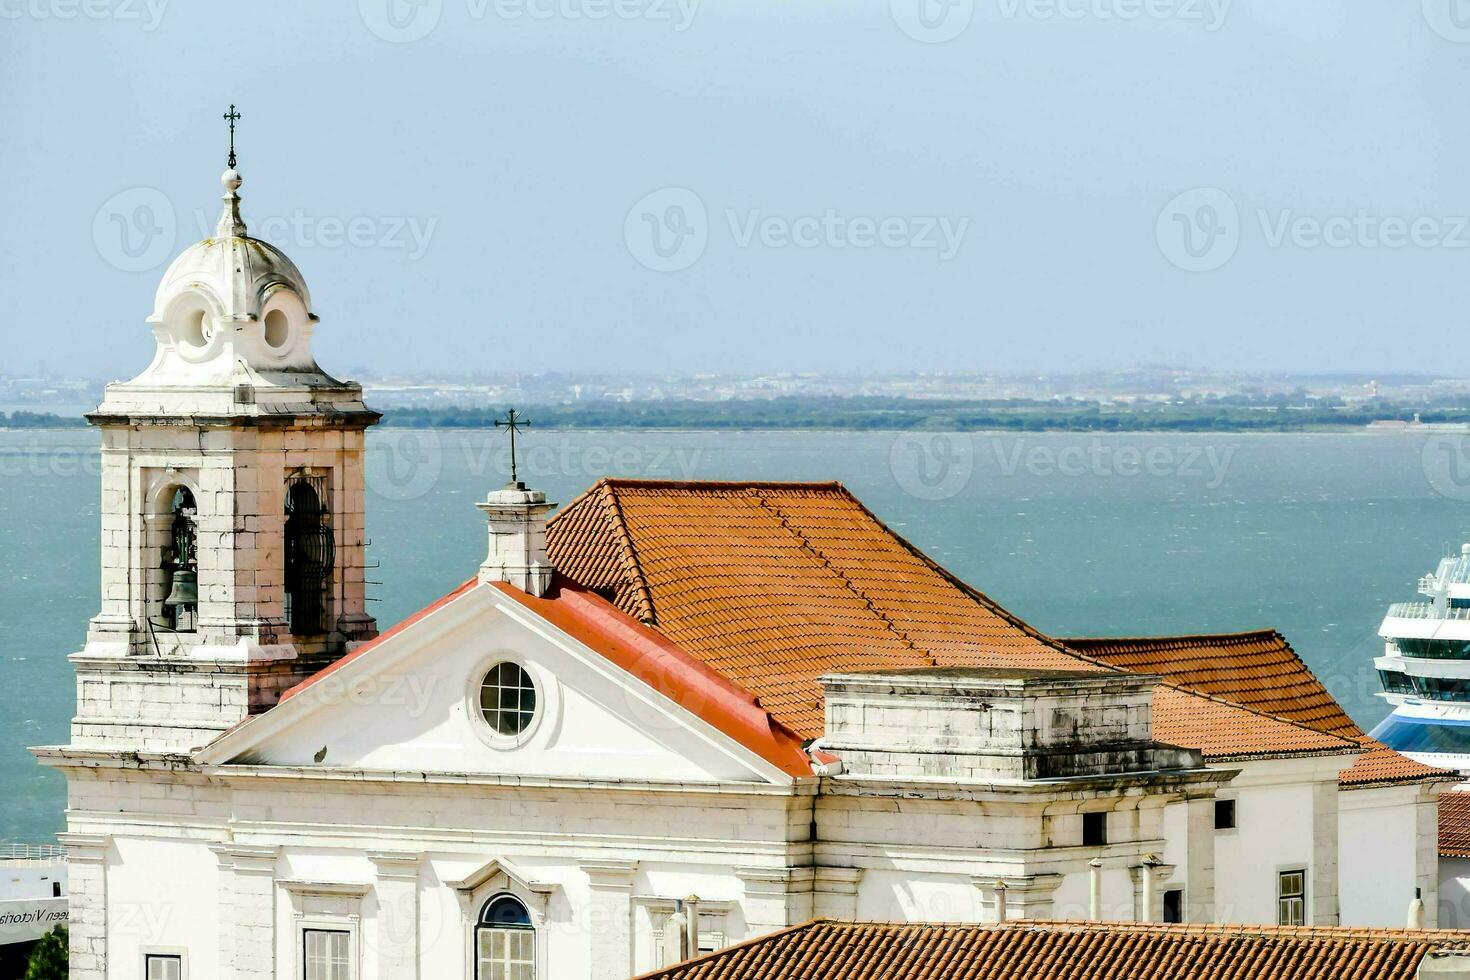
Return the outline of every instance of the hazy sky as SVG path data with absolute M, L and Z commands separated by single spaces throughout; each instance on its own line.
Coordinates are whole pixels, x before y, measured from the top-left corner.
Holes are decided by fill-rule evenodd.
M 297 260 L 314 292 L 321 362 L 334 371 L 590 370 L 703 371 L 1072 370 L 1159 361 L 1221 368 L 1466 372 L 1461 340 L 1470 252 L 1470 2 L 1463 0 L 360 0 L 224 3 L 153 0 L 0 0 L 0 295 L 7 327 L 0 370 L 129 376 L 149 360 L 151 295 L 168 258 L 213 227 L 226 148 L 222 112 L 237 102 L 246 220 Z

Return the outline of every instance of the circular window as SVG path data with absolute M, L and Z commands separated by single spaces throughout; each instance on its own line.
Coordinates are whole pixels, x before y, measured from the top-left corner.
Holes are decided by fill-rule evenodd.
M 489 670 L 481 684 L 480 706 L 483 717 L 496 734 L 507 737 L 519 736 L 529 729 L 536 715 L 538 696 L 536 687 L 528 672 L 518 664 L 509 661 L 496 664 Z

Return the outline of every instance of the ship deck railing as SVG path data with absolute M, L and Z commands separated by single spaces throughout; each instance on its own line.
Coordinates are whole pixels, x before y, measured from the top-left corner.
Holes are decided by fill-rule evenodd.
M 0 862 L 53 862 L 65 860 L 67 855 L 66 848 L 60 844 L 50 843 L 0 843 Z
M 1387 613 L 1388 618 L 1417 619 L 1442 619 L 1470 621 L 1470 607 L 1457 608 L 1453 607 L 1440 608 L 1429 602 L 1401 602 L 1391 604 Z

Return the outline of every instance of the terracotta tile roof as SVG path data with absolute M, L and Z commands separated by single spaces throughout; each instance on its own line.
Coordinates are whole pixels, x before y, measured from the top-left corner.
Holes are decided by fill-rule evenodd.
M 1442 857 L 1470 858 L 1470 792 L 1451 792 L 1442 794 L 1439 798 L 1439 852 Z
M 604 480 L 567 506 L 550 524 L 549 551 L 560 572 L 553 592 L 542 601 L 505 586 L 502 591 L 659 689 L 792 776 L 812 773 L 800 739 L 820 736 L 824 726 L 820 677 L 831 672 L 934 667 L 1008 667 L 1098 670 L 1122 669 L 1099 658 L 1062 648 L 944 570 L 882 524 L 839 484 L 696 484 Z M 1163 673 L 1170 682 L 1155 689 L 1155 738 L 1200 751 L 1213 762 L 1277 755 L 1346 753 L 1355 747 L 1351 741 L 1252 709 L 1173 681 L 1168 659 L 1158 654 L 1134 669 Z M 359 658 L 476 586 L 474 580 L 283 694 L 283 701 Z M 1404 778 L 1403 766 L 1417 766 L 1379 745 L 1377 774 L 1384 779 Z M 1148 641 L 1153 649 L 1190 651 L 1183 638 Z M 1140 641 L 1107 641 L 1117 648 Z
M 949 980 L 956 977 L 990 980 L 1137 980 L 1148 977 L 1200 980 L 1413 980 L 1422 960 L 1433 950 L 1470 950 L 1470 932 L 1224 926 L 1019 921 L 999 926 L 966 926 L 848 923 L 817 921 L 749 941 L 692 961 L 645 975 L 648 980 Z
M 1457 781 L 1461 778 L 1456 772 L 1429 766 L 1411 759 L 1367 736 L 1359 740 L 1366 750 L 1353 765 L 1340 776 L 1340 785 L 1350 788 L 1364 788 L 1379 785 L 1404 784 L 1408 783 Z
M 550 523 L 549 552 L 557 567 L 759 697 L 770 712 L 803 737 L 818 737 L 824 728 L 820 676 L 833 672 L 942 666 L 1024 666 L 1078 669 L 1079 660 L 938 566 L 881 523 L 840 484 L 740 483 L 736 484 L 603 480 L 564 508 Z
M 1270 629 L 1241 633 L 1208 635 L 1124 638 L 1076 638 L 1058 639 L 1064 646 L 1126 670 L 1159 674 L 1181 687 L 1214 695 L 1263 713 L 1336 734 L 1357 738 L 1364 735 L 1279 632 Z
M 1166 743 L 1200 749 L 1208 762 L 1221 762 L 1280 755 L 1341 754 L 1358 749 L 1356 741 L 1260 713 L 1226 701 L 1201 695 L 1168 685 L 1160 685 L 1153 691 L 1153 738 Z
M 1340 778 L 1341 785 L 1352 788 L 1451 779 L 1455 774 L 1416 762 L 1370 738 L 1355 724 L 1277 630 L 1260 630 L 1242 633 L 1152 637 L 1059 639 L 1067 648 L 1124 669 L 1159 674 L 1173 685 L 1213 696 L 1308 727 L 1359 741 L 1365 749 L 1362 755 Z

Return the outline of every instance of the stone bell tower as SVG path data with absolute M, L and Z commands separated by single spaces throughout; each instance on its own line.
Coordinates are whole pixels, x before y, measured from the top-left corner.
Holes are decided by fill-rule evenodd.
M 277 701 L 281 692 L 377 633 L 364 606 L 364 432 L 381 417 L 364 406 L 360 386 L 331 378 L 317 365 L 311 349 L 317 319 L 302 275 L 282 251 L 246 234 L 232 152 L 217 233 L 185 250 L 164 273 L 149 321 L 157 347 L 152 362 L 138 378 L 108 386 L 103 403 L 88 418 L 102 433 L 102 609 L 91 623 L 85 650 L 72 656 L 78 679 L 78 710 L 72 726 L 73 747 L 185 752 Z

